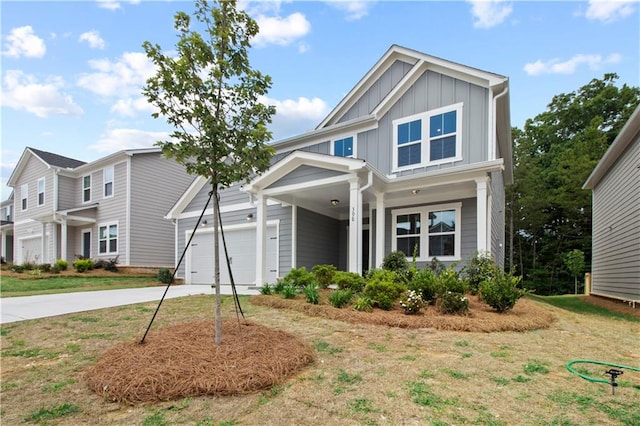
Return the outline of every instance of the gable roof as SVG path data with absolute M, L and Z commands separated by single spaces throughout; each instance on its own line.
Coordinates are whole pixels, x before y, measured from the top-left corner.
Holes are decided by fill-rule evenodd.
M 626 149 L 627 147 L 640 138 L 640 106 L 638 106 L 623 127 L 612 144 L 607 150 L 592 172 L 583 186 L 583 189 L 594 189 Z
M 86 164 L 85 162 L 67 157 L 57 154 L 44 151 L 29 147 L 26 148 L 29 150 L 43 161 L 49 165 L 56 167 L 63 168 L 75 168 L 82 165 Z

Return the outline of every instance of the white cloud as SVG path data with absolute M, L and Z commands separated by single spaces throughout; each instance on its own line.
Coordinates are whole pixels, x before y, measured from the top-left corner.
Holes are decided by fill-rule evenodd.
M 268 44 L 275 44 L 285 46 L 290 44 L 296 40 L 308 34 L 311 28 L 311 25 L 304 15 L 300 13 L 294 13 L 285 18 L 281 17 L 268 17 L 261 15 L 256 18 L 260 31 L 252 41 L 255 46 L 264 46 Z
M 270 128 L 273 134 L 274 140 L 283 139 L 281 138 L 297 135 L 313 129 L 327 114 L 329 110 L 326 102 L 317 97 L 312 99 L 300 97 L 296 100 L 278 100 L 262 97 L 259 102 L 269 105 L 274 105 L 276 108 L 276 114 L 273 118 Z
M 358 20 L 362 18 L 368 14 L 370 6 L 374 3 L 370 1 L 362 1 L 340 0 L 332 0 L 327 3 L 331 6 L 346 13 L 346 19 L 349 21 L 353 21 Z
M 70 95 L 60 92 L 64 85 L 64 81 L 59 77 L 50 77 L 47 82 L 42 83 L 38 82 L 34 76 L 28 75 L 18 70 L 7 70 L 2 83 L 2 94 L 1 99 L 2 105 L 11 108 L 18 110 L 25 110 L 39 117 L 44 118 L 50 115 L 64 115 L 79 116 L 83 114 L 83 110 L 75 103 Z
M 105 49 L 105 42 L 100 36 L 98 31 L 93 30 L 86 32 L 82 33 L 79 37 L 79 41 L 86 41 L 91 48 Z
M 153 147 L 157 141 L 169 139 L 169 134 L 165 132 L 150 132 L 137 129 L 123 128 L 118 128 L 114 129 L 109 129 L 106 133 L 101 135 L 101 137 L 96 144 L 90 145 L 89 148 L 101 153 L 111 153 L 126 149 L 146 148 Z
M 46 51 L 46 47 L 43 39 L 35 35 L 32 26 L 24 26 L 22 27 L 13 28 L 8 36 L 6 36 L 5 50 L 2 51 L 2 55 L 18 58 L 22 56 L 28 57 L 39 58 L 43 57 Z
M 601 21 L 605 23 L 611 23 L 624 18 L 632 14 L 635 10 L 634 6 L 637 2 L 637 0 L 617 0 L 613 1 L 609 0 L 590 0 L 585 15 L 587 19 Z
M 116 113 L 122 116 L 130 117 L 134 117 L 138 112 L 148 112 L 150 116 L 150 114 L 154 112 L 160 112 L 154 105 L 150 104 L 146 98 L 142 97 L 135 98 L 129 97 L 127 98 L 120 99 L 111 107 L 111 111 Z
M 155 73 L 155 67 L 151 60 L 143 53 L 137 52 L 127 52 L 115 61 L 107 59 L 93 60 L 89 61 L 89 66 L 98 72 L 83 74 L 77 81 L 78 86 L 97 94 L 106 97 L 120 97 L 125 98 L 132 95 L 140 95 L 142 89 L 147 79 Z
M 491 28 L 504 22 L 505 19 L 511 14 L 513 9 L 511 4 L 507 4 L 502 0 L 467 0 L 473 6 L 471 11 L 474 19 L 473 27 L 475 28 L 486 29 Z
M 117 0 L 96 0 L 99 8 L 101 8 L 111 10 L 117 10 L 121 8 L 121 1 Z M 139 4 L 141 0 L 129 0 L 128 3 L 133 4 Z
M 621 59 L 621 54 L 615 53 L 605 58 L 597 54 L 578 54 L 565 61 L 561 61 L 558 59 L 553 59 L 545 62 L 538 60 L 535 62 L 526 64 L 523 69 L 528 74 L 533 76 L 543 74 L 573 74 L 580 65 L 586 65 L 592 70 L 597 70 L 601 65 L 606 64 L 618 63 Z

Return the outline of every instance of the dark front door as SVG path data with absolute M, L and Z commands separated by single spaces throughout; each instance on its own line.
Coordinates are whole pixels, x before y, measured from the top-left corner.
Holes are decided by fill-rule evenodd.
M 91 233 L 90 231 L 88 232 L 83 232 L 82 241 L 82 256 L 87 259 L 91 257 Z
M 369 230 L 364 228 L 362 235 L 362 273 L 370 269 L 369 266 Z

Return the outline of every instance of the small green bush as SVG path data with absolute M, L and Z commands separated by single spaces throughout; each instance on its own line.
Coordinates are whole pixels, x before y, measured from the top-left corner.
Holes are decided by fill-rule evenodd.
M 399 299 L 402 294 L 406 289 L 405 285 L 397 281 L 397 275 L 394 271 L 382 269 L 384 270 L 378 270 L 373 273 L 365 287 L 364 292 L 372 301 L 374 305 L 385 310 L 390 310 L 395 302 Z
M 42 264 L 38 266 L 38 269 L 40 269 L 40 271 L 46 273 L 50 273 L 52 265 L 47 263 L 48 264 Z
M 52 274 L 58 274 L 62 271 L 61 270 L 57 265 L 58 264 L 55 264 L 51 267 L 50 272 Z
M 299 268 L 295 268 L 291 269 L 289 273 L 283 277 L 282 281 L 286 284 L 292 285 L 299 289 L 302 289 L 313 282 L 314 282 L 315 278 L 314 273 L 307 271 L 306 267 L 303 266 Z
M 158 272 L 158 276 L 157 277 L 158 281 L 165 284 L 169 284 L 173 282 L 173 275 L 171 271 L 167 268 L 160 268 Z
M 11 265 L 9 269 L 13 272 L 18 273 L 23 273 L 25 270 L 24 266 L 19 264 L 13 264 L 15 265 Z
M 293 299 L 296 297 L 297 293 L 297 289 L 295 285 L 291 284 L 285 284 L 282 291 L 282 294 L 285 299 Z
M 462 294 L 464 295 L 467 291 L 468 287 L 466 282 L 460 278 L 458 272 L 451 266 L 442 271 L 438 276 L 436 281 L 437 291 L 437 295 L 439 296 L 444 293 L 448 292 Z
M 88 270 L 92 270 L 93 268 L 93 261 L 90 259 L 79 259 L 73 262 L 73 266 L 76 271 L 80 273 L 82 273 Z
M 55 265 L 59 270 L 60 271 L 65 271 L 68 269 L 68 265 L 69 265 L 68 261 L 62 259 L 58 259 L 57 261 L 56 259 Z
M 461 272 L 462 277 L 467 281 L 470 293 L 474 295 L 478 294 L 480 284 L 484 281 L 489 281 L 494 279 L 499 269 L 488 252 L 476 252 L 463 268 Z
M 105 261 L 104 260 L 103 267 L 104 269 L 111 272 L 118 272 L 117 263 L 118 265 L 118 260 L 119 256 L 114 257 L 116 258 L 110 258 Z
M 434 257 L 430 263 L 429 265 L 429 269 L 433 271 L 436 276 L 439 276 L 441 272 L 445 270 L 446 268 L 445 264 L 436 257 Z
M 479 290 L 482 300 L 498 312 L 502 313 L 513 308 L 519 299 L 529 292 L 518 287 L 522 278 L 521 276 L 514 276 L 510 273 L 506 273 L 498 269 L 496 274 L 493 280 L 487 280 L 480 283 Z
M 313 304 L 318 304 L 320 299 L 320 296 L 318 284 L 312 283 L 303 288 L 303 292 L 305 296 L 307 302 Z
M 330 264 L 322 264 L 320 265 L 315 265 L 312 269 L 312 273 L 314 274 L 315 280 L 321 288 L 327 288 L 333 282 L 334 276 L 337 270 L 335 266 Z
M 350 290 L 354 293 L 358 293 L 362 291 L 366 285 L 366 281 L 363 277 L 356 273 L 341 271 L 336 271 L 334 275 L 334 280 L 333 280 L 339 289 Z
M 423 301 L 421 295 L 421 293 L 413 290 L 409 290 L 406 295 L 404 299 L 400 301 L 400 304 L 403 309 L 405 314 L 417 314 L 423 306 Z
M 429 268 L 425 268 L 414 273 L 411 277 L 407 285 L 408 289 L 416 292 L 420 294 L 424 303 L 431 303 L 435 301 L 438 288 L 437 278 L 434 272 Z
M 330 293 L 328 299 L 330 305 L 337 308 L 341 308 L 346 305 L 352 300 L 353 294 L 351 290 L 343 289 L 341 290 L 336 290 Z
M 397 273 L 403 273 L 409 269 L 409 263 L 404 252 L 398 250 L 390 253 L 383 259 L 382 269 L 393 271 Z
M 445 314 L 454 314 L 465 315 L 469 313 L 469 300 L 463 293 L 459 293 L 447 291 L 438 296 L 436 303 L 437 308 L 438 307 L 439 311 Z
M 264 295 L 271 295 L 273 291 L 273 286 L 267 283 L 268 284 L 264 284 L 260 289 L 260 293 Z
M 288 284 L 283 280 L 279 280 L 274 284 L 273 288 L 273 292 L 277 294 L 282 294 L 284 289 L 284 287 Z
M 367 296 L 363 295 L 360 295 L 355 301 L 353 305 L 353 308 L 358 311 L 367 312 L 371 312 L 372 310 L 372 303 L 371 299 Z

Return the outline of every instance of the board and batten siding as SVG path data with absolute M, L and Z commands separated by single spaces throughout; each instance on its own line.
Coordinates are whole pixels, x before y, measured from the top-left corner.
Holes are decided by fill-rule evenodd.
M 297 248 L 296 259 L 297 267 L 305 267 L 310 271 L 315 265 L 322 264 L 331 264 L 339 268 L 340 237 L 339 228 L 341 222 L 337 220 L 299 207 L 297 209 Z
M 592 293 L 627 300 L 640 301 L 640 138 L 637 139 L 627 148 L 593 190 L 593 230 Z
M 187 174 L 183 166 L 172 160 L 165 159 L 160 153 L 134 154 L 130 159 L 131 186 L 130 205 L 130 247 L 129 266 L 173 267 L 174 261 L 175 229 L 173 224 L 164 218 L 166 214 L 174 204 L 177 197 L 186 190 L 193 178 Z
M 491 178 L 490 185 L 492 197 L 491 198 L 491 232 L 490 245 L 491 253 L 495 261 L 500 267 L 504 267 L 505 243 L 505 194 L 504 181 L 502 172 L 491 172 Z
M 285 176 L 270 185 L 269 188 L 274 188 L 308 182 L 313 182 L 322 179 L 324 179 L 344 175 L 344 172 L 304 165 L 302 165 L 289 173 Z

